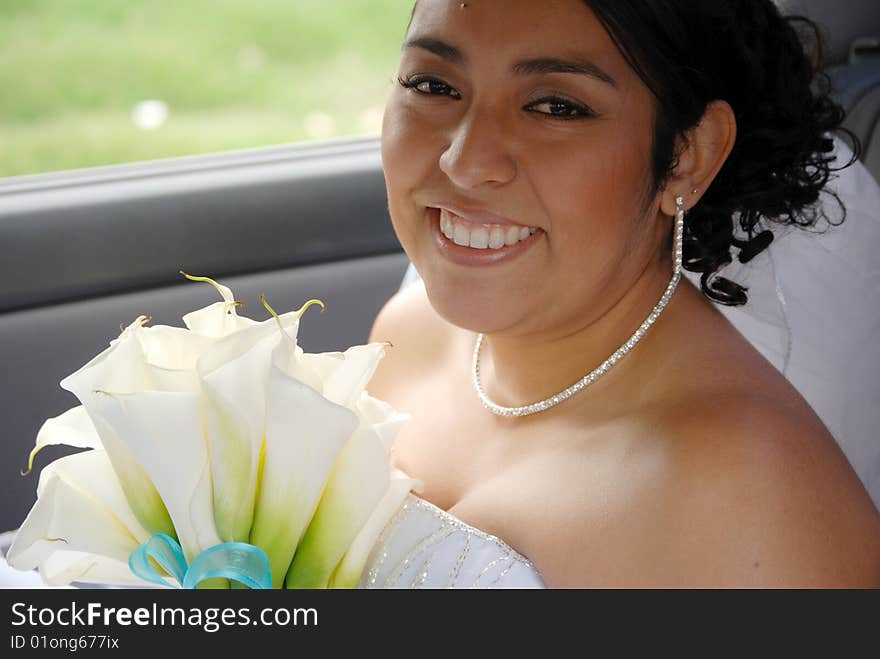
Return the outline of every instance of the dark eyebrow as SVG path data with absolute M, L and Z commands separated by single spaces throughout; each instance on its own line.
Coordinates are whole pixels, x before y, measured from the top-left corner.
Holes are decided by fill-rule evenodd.
M 455 64 L 464 64 L 465 58 L 460 50 L 438 39 L 427 37 L 415 37 L 405 42 L 404 48 L 414 47 L 428 51 Z
M 592 77 L 611 85 L 616 88 L 617 84 L 613 77 L 593 63 L 586 60 L 565 60 L 557 58 L 537 58 L 516 63 L 513 68 L 513 72 L 518 75 L 536 75 L 560 73 L 578 74 Z M 415 37 L 405 41 L 404 48 L 412 47 L 425 50 L 451 62 L 460 65 L 466 63 L 466 58 L 459 49 L 439 39 L 428 37 Z
M 616 88 L 617 84 L 613 77 L 591 62 L 584 60 L 575 61 L 552 58 L 540 58 L 518 62 L 513 68 L 514 72 L 520 75 L 535 75 L 559 73 L 570 73 L 584 75 L 595 78 L 611 85 Z

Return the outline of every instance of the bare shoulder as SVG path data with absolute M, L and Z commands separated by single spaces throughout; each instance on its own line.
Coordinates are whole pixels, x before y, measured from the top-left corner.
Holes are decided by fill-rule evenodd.
M 550 561 L 554 579 L 566 584 L 652 587 L 880 587 L 880 516 L 833 438 L 813 414 L 750 392 L 732 392 L 720 398 L 689 402 L 669 411 L 668 420 L 653 427 L 654 435 L 632 443 L 630 456 L 644 455 L 627 465 L 642 476 L 639 486 L 620 489 L 626 507 L 606 523 L 600 541 L 578 553 L 582 560 L 564 564 Z M 576 524 L 572 532 L 596 540 L 596 518 L 592 513 L 581 517 L 583 528 Z
M 710 532 L 720 564 L 710 566 L 721 580 L 734 584 L 768 586 L 880 586 L 880 516 L 836 442 L 811 410 L 752 393 L 733 393 L 716 408 L 687 421 L 677 434 L 688 457 L 681 460 L 683 476 L 680 487 L 670 491 L 670 499 L 676 501 L 683 511 Z
M 423 326 L 431 324 L 433 313 L 429 306 L 424 286 L 421 282 L 417 282 L 393 294 L 382 307 L 374 320 L 370 336 L 370 341 L 386 341 Z
M 372 395 L 392 400 L 394 388 L 403 380 L 402 375 L 411 376 L 442 362 L 443 353 L 448 349 L 452 332 L 451 327 L 439 317 L 431 306 L 422 283 L 418 282 L 398 292 L 389 299 L 378 313 L 371 330 L 369 342 L 386 342 L 391 344 L 370 383 L 369 390 Z

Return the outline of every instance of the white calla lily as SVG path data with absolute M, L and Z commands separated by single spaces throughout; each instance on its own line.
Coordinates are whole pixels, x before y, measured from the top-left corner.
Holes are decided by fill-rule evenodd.
M 341 355 L 308 355 L 307 361 L 322 377 L 324 397 L 353 410 L 359 419 L 359 427 L 341 453 L 329 477 L 317 509 L 306 533 L 298 547 L 285 581 L 287 588 L 328 588 L 339 563 L 388 491 L 390 468 L 389 461 L 390 437 L 408 416 L 397 414 L 391 406 L 369 396 L 364 390 L 385 350 L 385 344 L 369 344 L 348 349 Z M 350 579 L 343 578 L 338 583 L 350 583 Z M 347 575 L 356 562 L 352 559 Z
M 327 398 L 335 403 L 349 407 L 353 407 L 368 383 L 385 352 L 386 344 L 374 343 L 352 347 L 342 353 L 303 354 L 302 359 L 304 364 L 316 373 L 321 383 L 320 391 Z
M 173 536 L 175 532 L 166 507 L 149 476 L 137 459 L 132 450 L 107 422 L 96 414 L 97 400 L 101 389 L 119 392 L 126 392 L 153 389 L 152 371 L 158 370 L 148 364 L 137 335 L 147 319 L 143 315 L 126 328 L 120 336 L 112 341 L 109 347 L 77 371 L 60 382 L 61 387 L 75 394 L 89 414 L 131 506 L 141 524 L 153 533 L 165 533 Z
M 61 550 L 49 555 L 39 567 L 39 573 L 46 585 L 52 587 L 62 587 L 74 582 L 104 584 L 132 587 L 157 587 L 155 583 L 144 581 L 133 574 L 129 567 L 128 563 L 97 554 L 82 552 Z
M 370 554 L 382 531 L 394 515 L 400 508 L 410 491 L 421 492 L 423 488 L 422 482 L 411 478 L 398 469 L 392 469 L 392 474 L 386 492 L 346 552 L 330 579 L 328 586 L 332 588 L 357 588 Z
M 185 329 L 160 325 L 160 326 L 143 326 L 137 330 L 136 336 L 141 346 L 145 360 L 149 366 L 153 381 L 167 382 L 169 377 L 193 377 L 193 371 L 200 356 L 211 348 L 215 342 L 215 338 L 198 334 Z
M 331 402 L 307 385 L 289 376 L 273 364 L 268 386 L 264 458 L 259 492 L 250 542 L 264 550 L 269 558 L 274 588 L 281 587 L 296 549 L 313 515 L 325 483 L 340 452 L 358 425 L 357 417 L 352 411 Z
M 235 299 L 231 289 L 207 277 L 195 277 L 180 271 L 190 281 L 210 283 L 221 295 L 223 301 L 184 315 L 182 319 L 187 328 L 196 334 L 208 337 L 217 338 L 232 334 L 256 324 L 256 321 L 246 317 L 238 317 L 236 308 L 242 304 Z
M 207 548 L 221 543 L 213 517 L 211 475 L 202 424 L 199 394 L 195 392 L 146 392 L 127 394 L 104 392 L 93 401 L 95 412 L 119 437 L 123 437 L 135 458 L 150 478 L 167 509 L 186 559 L 190 561 Z
M 337 566 L 363 526 L 386 492 L 389 484 L 389 469 L 388 456 L 377 433 L 370 426 L 362 426 L 354 434 L 342 450 L 329 476 L 318 506 L 304 536 L 299 544 L 285 581 L 287 588 L 326 588 Z
M 356 406 L 357 411 L 363 423 L 369 424 L 378 433 L 384 447 L 389 454 L 394 440 L 400 428 L 412 416 L 399 412 L 386 402 L 371 396 L 364 390 L 358 399 Z
M 51 445 L 66 445 L 79 448 L 101 448 L 100 438 L 84 407 L 80 405 L 70 409 L 60 415 L 47 419 L 43 424 L 38 432 L 34 447 L 29 455 L 27 470 L 22 474 L 25 475 L 31 471 L 35 457 L 45 447 Z
M 248 541 L 253 518 L 259 465 L 265 429 L 267 385 L 272 353 L 279 339 L 275 321 L 271 319 L 218 340 L 212 348 L 200 357 L 197 367 L 202 389 L 203 411 L 213 478 L 213 503 L 218 532 L 223 541 Z M 280 321 L 284 327 L 296 329 L 298 322 L 297 314 L 286 314 Z
M 41 471 L 38 489 L 38 499 L 16 536 L 7 554 L 7 562 L 16 569 L 29 570 L 39 566 L 58 549 L 102 555 L 120 561 L 126 561 L 130 553 L 149 537 L 149 533 L 141 526 L 129 506 L 106 452 L 97 449 L 63 457 L 51 463 Z

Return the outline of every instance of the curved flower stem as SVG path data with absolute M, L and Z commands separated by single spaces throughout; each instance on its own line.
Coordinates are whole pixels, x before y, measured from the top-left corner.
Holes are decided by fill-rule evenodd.
M 305 303 L 300 309 L 295 312 L 300 319 L 304 314 L 311 306 L 318 305 L 321 307 L 321 312 L 322 314 L 325 308 L 325 304 L 321 300 L 317 299 L 312 299 Z
M 178 272 L 191 281 L 198 282 L 204 282 L 209 283 L 213 286 L 222 294 L 220 286 L 216 281 L 212 279 L 207 277 L 197 276 L 192 276 L 181 270 Z

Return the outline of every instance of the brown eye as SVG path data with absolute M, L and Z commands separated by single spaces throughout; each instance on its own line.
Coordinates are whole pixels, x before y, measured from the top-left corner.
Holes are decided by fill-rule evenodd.
M 577 119 L 598 116 L 591 109 L 584 105 L 560 98 L 544 98 L 527 105 L 525 109 L 534 112 L 547 115 L 554 118 L 567 119 Z
M 398 81 L 403 87 L 424 95 L 437 96 L 447 96 L 451 98 L 459 99 L 461 96 L 453 87 L 439 80 L 432 78 L 419 77 L 407 80 L 398 77 Z

